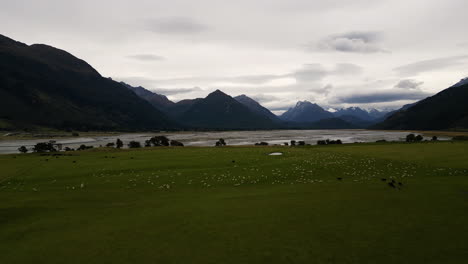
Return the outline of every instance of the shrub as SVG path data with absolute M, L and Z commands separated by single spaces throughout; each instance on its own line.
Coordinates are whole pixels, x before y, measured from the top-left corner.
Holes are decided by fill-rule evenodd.
M 406 137 L 406 142 L 414 142 L 416 140 L 416 136 L 413 134 L 408 134 Z
M 80 147 L 76 150 L 80 151 L 84 150 L 91 149 L 94 147 L 92 146 L 87 146 L 83 144 L 84 145 L 80 145 Z
M 33 147 L 33 151 L 36 152 L 55 152 L 57 151 L 54 147 L 52 143 L 51 143 L 41 142 L 43 143 L 38 143 Z
M 266 146 L 270 145 L 266 142 L 258 142 L 260 143 L 255 143 L 255 146 Z
M 118 138 L 116 141 L 116 147 L 119 149 L 123 147 L 123 142 Z
M 171 147 L 172 146 L 184 147 L 184 144 L 181 142 L 175 140 L 171 140 L 170 143 Z
M 128 143 L 128 147 L 131 148 L 141 148 L 141 143 L 137 141 L 131 141 Z
M 27 153 L 28 151 L 28 149 L 24 146 L 20 146 L 22 147 L 18 148 L 18 151 L 22 153 Z
M 108 144 L 107 142 L 106 147 L 114 147 L 115 145 L 115 143 L 111 142 L 109 143 Z
M 227 145 L 224 139 L 222 138 L 220 138 L 215 144 L 215 146 L 219 147 L 221 146 L 225 146 Z

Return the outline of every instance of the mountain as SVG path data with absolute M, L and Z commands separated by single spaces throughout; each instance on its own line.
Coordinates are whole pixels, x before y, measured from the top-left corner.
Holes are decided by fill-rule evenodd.
M 295 107 L 289 109 L 289 110 L 282 114 L 280 118 L 285 121 L 296 122 L 313 122 L 318 121 L 322 119 L 332 118 L 336 117 L 333 114 L 325 110 L 318 105 L 312 103 L 308 101 L 299 101 Z
M 158 94 L 148 90 L 140 86 L 136 87 L 134 87 L 130 85 L 123 82 L 120 83 L 131 90 L 137 95 L 141 98 L 147 101 L 152 105 L 161 111 L 165 112 L 165 109 L 175 104 L 175 103 L 171 101 L 164 95 Z
M 62 50 L 50 46 L 37 44 L 29 46 L 0 35 L 0 123 L 6 122 L 18 127 L 28 128 L 37 126 L 52 127 L 60 129 L 95 130 L 135 130 L 169 128 L 176 126 L 166 116 L 121 84 L 102 76 L 86 62 Z
M 188 109 L 179 116 L 178 120 L 184 124 L 189 126 L 198 128 L 221 129 L 250 129 L 271 128 L 276 127 L 276 124 L 266 116 L 260 115 L 252 111 L 247 107 L 230 96 L 218 90 L 208 95 L 206 98 L 186 102 Z
M 468 128 L 468 83 L 463 82 L 465 79 L 459 83 L 433 96 L 420 101 L 415 104 L 405 107 L 388 117 L 384 122 L 378 124 L 373 128 L 382 129 L 420 130 L 434 130 L 457 129 L 464 129 Z
M 253 112 L 259 115 L 261 115 L 267 117 L 271 120 L 275 122 L 281 122 L 281 121 L 278 116 L 277 116 L 270 111 L 266 108 L 261 105 L 256 101 L 249 97 L 245 95 L 242 95 L 234 97 L 234 99 L 241 103 L 248 108 Z
M 372 120 L 378 120 L 383 118 L 389 114 L 393 110 L 381 111 L 380 111 L 376 109 L 372 109 L 368 111 L 369 115 L 370 116 Z
M 338 118 L 349 123 L 350 124 L 351 124 L 356 128 L 365 128 L 370 127 L 370 126 L 375 124 L 375 121 L 373 120 L 364 120 L 352 115 L 343 115 Z
M 369 112 L 358 107 L 350 107 L 348 108 L 343 108 L 338 110 L 334 113 L 333 113 L 336 117 L 347 116 L 351 116 L 361 119 L 359 120 L 363 120 L 368 121 L 373 119 Z

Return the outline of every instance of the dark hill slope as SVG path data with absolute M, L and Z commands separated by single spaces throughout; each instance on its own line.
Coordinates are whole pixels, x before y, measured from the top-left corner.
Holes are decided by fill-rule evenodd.
M 43 126 L 64 129 L 86 129 L 109 130 L 113 129 L 128 130 L 169 128 L 175 126 L 165 115 L 122 85 L 110 79 L 102 77 L 98 72 L 85 62 L 64 51 L 45 45 L 33 45 L 29 46 L 0 35 L 0 118 L 10 123 L 25 126 Z
M 373 128 L 382 129 L 398 129 L 405 130 L 409 129 L 420 130 L 434 130 L 457 129 L 468 129 L 468 84 L 464 84 L 451 87 L 431 97 L 427 98 L 404 110 L 401 110 L 388 117 L 384 122 L 378 124 Z
M 255 113 L 241 103 L 230 96 L 218 90 L 208 95 L 206 98 L 194 101 L 190 101 L 191 105 L 184 113 L 182 113 L 179 120 L 183 123 L 193 127 L 200 128 L 225 129 L 259 129 L 272 128 L 276 126 L 269 118 Z

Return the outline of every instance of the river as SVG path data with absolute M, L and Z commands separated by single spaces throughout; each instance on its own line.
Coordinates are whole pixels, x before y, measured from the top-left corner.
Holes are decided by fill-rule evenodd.
M 215 132 L 179 132 L 157 133 L 133 133 L 109 136 L 84 137 L 64 138 L 56 138 L 21 140 L 6 140 L 0 141 L 0 154 L 18 153 L 18 147 L 24 146 L 30 149 L 38 142 L 45 142 L 52 140 L 64 147 L 77 148 L 82 144 L 89 145 L 96 147 L 103 146 L 110 142 L 115 142 L 118 137 L 126 144 L 130 141 L 138 141 L 144 144 L 144 141 L 155 135 L 164 135 L 171 139 L 177 140 L 181 142 L 186 146 L 214 146 L 215 142 L 220 138 L 224 138 L 228 145 L 252 145 L 258 142 L 268 142 L 270 145 L 275 144 L 282 144 L 291 140 L 304 141 L 308 144 L 315 144 L 319 140 L 335 140 L 340 139 L 343 143 L 366 142 L 374 142 L 378 140 L 397 141 L 404 141 L 408 132 L 371 131 L 369 130 L 274 130 L 272 131 L 237 131 Z

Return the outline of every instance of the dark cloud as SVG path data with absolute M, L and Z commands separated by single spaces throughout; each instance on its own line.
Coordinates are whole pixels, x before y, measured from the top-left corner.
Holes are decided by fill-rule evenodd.
M 130 55 L 126 57 L 128 58 L 141 61 L 161 61 L 166 59 L 164 57 L 152 54 L 137 54 L 135 55 Z
M 415 80 L 411 79 L 403 79 L 405 80 L 401 80 L 396 86 L 395 84 L 395 88 L 408 89 L 420 89 L 421 85 L 425 84 L 423 83 L 425 82 L 419 82 Z
M 438 71 L 456 66 L 460 66 L 466 64 L 468 60 L 468 55 L 462 55 L 460 56 L 456 56 L 441 58 L 434 59 L 421 61 L 405 65 L 396 68 L 393 70 L 401 75 L 405 76 L 416 75 L 425 72 Z
M 431 95 L 431 94 L 418 90 L 404 90 L 400 89 L 398 90 L 391 90 L 374 92 L 370 92 L 363 94 L 355 94 L 341 97 L 337 98 L 336 103 L 358 104 L 379 103 L 384 103 L 406 100 L 420 100 L 425 98 Z
M 168 95 L 183 94 L 193 92 L 202 91 L 202 89 L 198 87 L 194 87 L 192 88 L 160 88 L 152 89 L 152 91 L 159 94 Z
M 317 44 L 318 48 L 322 50 L 331 50 L 343 52 L 362 53 L 366 53 L 387 52 L 379 46 L 383 35 L 379 32 L 370 31 L 372 32 L 356 31 L 342 34 L 334 35 L 328 37 L 324 39 Z
M 251 98 L 260 103 L 266 103 L 278 101 L 280 98 L 277 97 L 272 95 L 262 94 L 255 94 L 257 95 L 252 95 Z
M 190 18 L 184 17 L 168 17 L 166 18 L 162 18 L 156 19 L 149 21 L 147 25 L 149 30 L 156 33 L 165 34 L 196 34 L 208 30 L 208 27 Z

